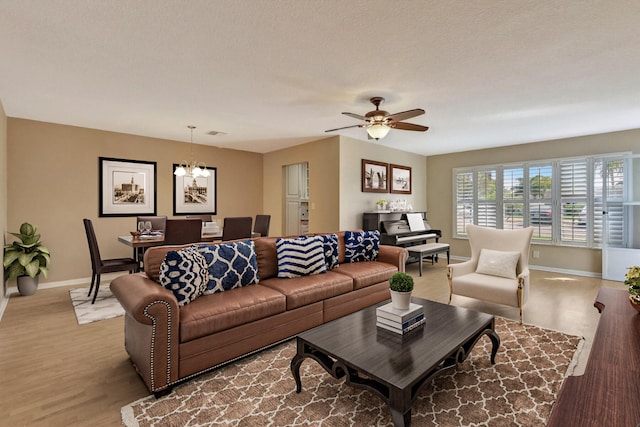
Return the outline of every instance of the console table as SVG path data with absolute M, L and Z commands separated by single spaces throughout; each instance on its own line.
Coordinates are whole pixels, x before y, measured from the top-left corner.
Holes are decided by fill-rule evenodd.
M 631 427 L 640 426 L 640 314 L 631 307 L 626 290 L 606 288 L 601 288 L 594 304 L 601 314 L 584 375 L 578 376 L 569 376 L 564 381 L 551 414 L 548 426 L 568 427 L 572 426 L 589 427 L 614 426 Z

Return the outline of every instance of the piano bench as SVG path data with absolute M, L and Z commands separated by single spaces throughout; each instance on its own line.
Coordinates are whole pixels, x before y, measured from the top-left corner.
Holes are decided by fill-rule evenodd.
M 410 256 L 415 254 L 419 259 L 419 273 L 422 277 L 422 263 L 423 257 L 428 256 L 432 256 L 432 265 L 433 263 L 433 257 L 440 253 L 446 252 L 447 256 L 447 263 L 450 263 L 450 245 L 446 243 L 429 243 L 425 244 L 406 247 L 407 251 L 408 251 Z

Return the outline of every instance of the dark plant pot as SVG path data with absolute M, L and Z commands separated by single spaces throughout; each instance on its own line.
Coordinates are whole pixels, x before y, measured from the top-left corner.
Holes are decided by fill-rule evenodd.
M 17 277 L 17 285 L 20 295 L 24 296 L 28 296 L 32 295 L 37 291 L 39 276 L 33 278 L 27 275 Z
M 630 304 L 631 302 L 632 307 L 640 313 L 640 304 L 636 302 L 632 299 L 631 294 L 629 297 Z

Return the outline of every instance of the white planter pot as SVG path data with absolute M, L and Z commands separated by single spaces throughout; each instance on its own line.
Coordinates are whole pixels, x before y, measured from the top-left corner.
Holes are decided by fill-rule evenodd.
M 408 310 L 410 305 L 411 299 L 411 292 L 398 292 L 390 290 L 391 295 L 392 307 L 396 309 L 403 310 Z
M 17 287 L 19 291 L 20 295 L 25 296 L 33 295 L 36 291 L 38 286 L 39 276 L 33 278 L 27 275 L 17 277 Z

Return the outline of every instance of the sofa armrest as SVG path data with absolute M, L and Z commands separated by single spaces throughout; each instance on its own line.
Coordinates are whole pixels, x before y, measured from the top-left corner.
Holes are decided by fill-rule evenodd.
M 179 379 L 179 308 L 177 300 L 171 291 L 166 289 L 143 274 L 143 273 L 120 276 L 112 281 L 110 287 L 113 293 L 125 310 L 125 348 L 140 375 L 150 391 L 157 394 L 170 388 Z
M 379 248 L 378 261 L 384 262 L 396 266 L 399 272 L 405 272 L 405 264 L 408 258 L 408 252 L 405 248 L 396 246 L 386 245 L 380 245 Z

